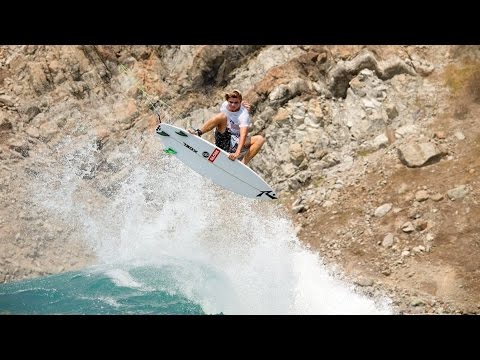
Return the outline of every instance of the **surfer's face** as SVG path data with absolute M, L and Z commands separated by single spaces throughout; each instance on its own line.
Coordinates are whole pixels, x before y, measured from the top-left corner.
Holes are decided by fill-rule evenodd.
M 238 110 L 238 109 L 240 105 L 240 100 L 238 98 L 234 98 L 232 97 L 228 99 L 228 107 L 230 111 L 234 111 Z

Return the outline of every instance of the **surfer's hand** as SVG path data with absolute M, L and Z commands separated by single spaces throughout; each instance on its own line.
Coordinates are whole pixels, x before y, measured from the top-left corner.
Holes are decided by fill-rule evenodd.
M 230 153 L 228 157 L 230 157 L 228 158 L 233 161 L 241 154 L 236 152 L 234 153 Z
M 241 104 L 247 109 L 247 112 L 250 112 L 251 108 L 251 104 L 244 100 L 243 100 Z

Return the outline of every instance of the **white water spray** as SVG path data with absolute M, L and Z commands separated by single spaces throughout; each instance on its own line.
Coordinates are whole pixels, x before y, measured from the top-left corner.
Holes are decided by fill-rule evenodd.
M 140 266 L 169 267 L 174 269 L 172 275 L 175 281 L 170 291 L 180 293 L 201 306 L 205 313 L 244 314 L 386 314 L 391 312 L 386 299 L 369 299 L 356 293 L 352 286 L 335 278 L 334 274 L 323 265 L 320 256 L 303 247 L 297 238 L 291 222 L 278 204 L 255 201 L 226 191 L 191 170 L 176 159 L 162 153 L 162 145 L 151 135 L 127 151 L 125 147 L 104 158 L 91 143 L 65 142 L 55 155 L 58 161 L 38 178 L 46 191 L 36 194 L 35 199 L 56 216 L 71 223 L 72 228 L 91 246 L 97 257 L 99 266 L 107 265 L 116 280 L 142 287 L 142 278 L 133 279 L 123 272 L 112 270 L 112 266 L 120 268 Z

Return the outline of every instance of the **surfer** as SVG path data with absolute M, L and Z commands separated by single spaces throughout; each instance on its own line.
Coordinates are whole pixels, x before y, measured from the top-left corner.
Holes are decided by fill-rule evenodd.
M 225 100 L 221 105 L 220 112 L 205 122 L 200 128 L 196 129 L 189 128 L 188 131 L 199 136 L 214 129 L 215 141 L 216 146 L 230 153 L 228 158 L 233 161 L 238 158 L 246 165 L 259 151 L 265 142 L 265 138 L 261 135 L 249 136 L 248 132 L 251 119 L 248 112 L 250 105 L 242 101 L 242 96 L 239 90 L 234 90 L 225 94 Z

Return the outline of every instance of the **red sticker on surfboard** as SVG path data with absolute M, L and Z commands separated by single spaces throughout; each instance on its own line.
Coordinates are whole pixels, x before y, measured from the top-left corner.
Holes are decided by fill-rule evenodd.
M 215 161 L 217 157 L 220 152 L 221 151 L 217 148 L 216 148 L 209 157 L 208 160 L 213 163 Z

